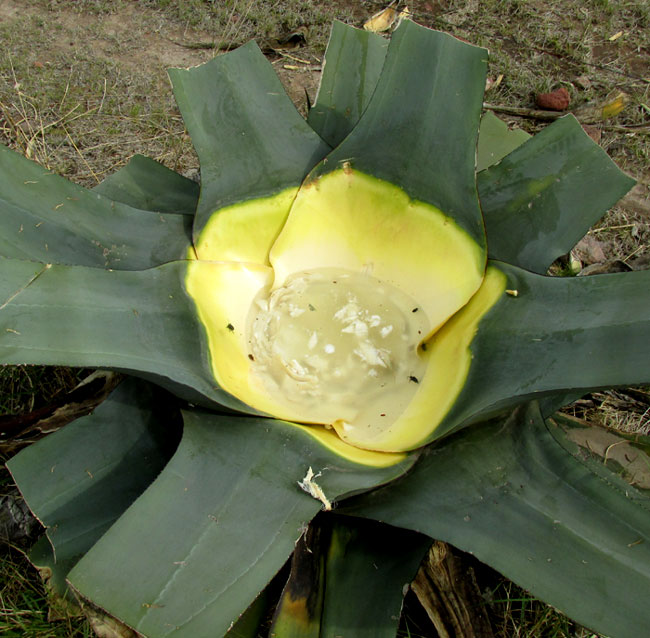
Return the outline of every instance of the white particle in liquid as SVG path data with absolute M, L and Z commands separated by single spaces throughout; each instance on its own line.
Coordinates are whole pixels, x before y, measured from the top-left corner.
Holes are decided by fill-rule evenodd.
M 392 331 L 393 330 L 393 326 L 392 325 L 388 325 L 383 327 L 380 329 L 380 334 L 382 338 L 386 338 Z

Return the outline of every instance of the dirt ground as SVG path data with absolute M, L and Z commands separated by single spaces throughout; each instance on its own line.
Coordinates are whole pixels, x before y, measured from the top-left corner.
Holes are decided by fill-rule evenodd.
M 385 5 L 361 0 L 265 2 L 261 0 L 201 2 L 98 0 L 0 0 L 0 141 L 74 180 L 91 187 L 125 163 L 136 152 L 147 154 L 181 172 L 196 170 L 197 162 L 172 97 L 165 69 L 197 65 L 254 37 L 269 57 L 297 107 L 305 114 L 309 98 L 313 103 L 320 78 L 320 66 L 332 18 L 359 25 Z M 600 231 L 596 240 L 608 259 L 649 261 L 650 171 L 650 10 L 644 2 L 628 2 L 623 6 L 603 0 L 596 2 L 555 2 L 417 0 L 407 3 L 415 21 L 449 32 L 491 50 L 490 86 L 485 99 L 510 123 L 534 132 L 548 122 L 532 117 L 519 117 L 498 108 L 533 109 L 536 94 L 562 87 L 568 88 L 573 109 L 601 103 L 622 90 L 630 102 L 623 113 L 611 120 L 590 125 L 590 132 L 619 165 L 639 180 L 639 185 L 616 210 L 610 224 L 615 231 Z M 278 50 L 277 39 L 293 33 L 300 39 L 299 48 Z M 588 253 L 586 265 L 595 257 Z

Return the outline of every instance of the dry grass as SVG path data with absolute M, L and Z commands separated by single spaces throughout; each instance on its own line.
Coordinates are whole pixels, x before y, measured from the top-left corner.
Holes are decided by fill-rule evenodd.
M 19 549 L 4 550 L 0 558 L 0 635 L 7 638 L 89 638 L 94 635 L 87 623 L 80 619 L 69 618 L 54 622 L 48 621 L 48 602 L 46 593 L 35 570 Z
M 90 188 L 125 163 L 135 153 L 144 153 L 183 173 L 195 169 L 198 163 L 171 94 L 165 67 L 195 65 L 212 57 L 218 49 L 239 45 L 253 36 L 262 42 L 303 26 L 309 45 L 298 53 L 302 58 L 318 62 L 324 50 L 333 17 L 357 24 L 384 6 L 384 2 L 305 0 L 231 0 L 213 3 L 206 0 L 151 0 L 135 3 L 122 0 L 5 0 L 0 6 L 0 141 L 66 177 Z M 646 267 L 650 254 L 650 168 L 650 8 L 644 0 L 615 3 L 604 0 L 550 2 L 513 0 L 414 0 L 408 4 L 416 21 L 447 31 L 491 50 L 490 76 L 502 81 L 488 92 L 489 103 L 532 108 L 535 94 L 564 86 L 570 90 L 573 106 L 602 101 L 615 90 L 629 94 L 631 104 L 614 120 L 600 124 L 601 144 L 615 161 L 642 183 L 635 200 L 616 207 L 591 233 L 607 260 L 619 260 L 632 267 Z M 47 625 L 44 592 L 20 555 L 7 551 L 0 559 L 0 634 L 8 636 L 90 636 L 90 629 L 84 624 Z M 501 637 L 587 636 L 582 630 L 547 606 L 531 598 L 506 581 L 490 594 L 496 633 Z M 3 412 L 24 412 L 77 379 L 72 373 L 39 368 L 6 368 L 0 382 Z M 584 418 L 628 431 L 650 432 L 647 388 L 631 396 L 624 391 L 593 393 L 573 410 Z M 285 71 L 276 63 L 292 96 L 304 108 L 304 88 L 314 96 L 318 74 Z M 544 126 L 537 119 L 507 116 L 509 122 L 533 132 Z

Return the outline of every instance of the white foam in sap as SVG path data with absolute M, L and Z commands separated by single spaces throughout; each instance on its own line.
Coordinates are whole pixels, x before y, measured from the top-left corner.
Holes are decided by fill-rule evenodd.
M 270 293 L 265 289 L 253 305 L 248 322 L 248 338 L 253 361 L 252 374 L 259 376 L 269 392 L 286 404 L 296 421 L 331 424 L 336 421 L 345 422 L 347 428 L 385 429 L 399 416 L 414 395 L 425 366 L 418 354 L 418 346 L 430 328 L 423 312 L 419 312 L 416 301 L 393 286 L 380 281 L 368 274 L 327 268 L 298 273 L 287 279 L 284 285 Z

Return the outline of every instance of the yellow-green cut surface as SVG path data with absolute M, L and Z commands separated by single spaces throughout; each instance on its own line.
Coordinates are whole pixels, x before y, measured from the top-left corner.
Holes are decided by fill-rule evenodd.
M 328 174 L 303 184 L 295 200 L 286 223 L 271 251 L 270 261 L 275 273 L 274 288 L 280 287 L 293 273 L 320 268 L 337 268 L 365 273 L 397 288 L 415 300 L 428 319 L 431 335 L 453 314 L 466 303 L 481 284 L 485 267 L 485 255 L 473 239 L 441 211 L 430 205 L 411 199 L 400 187 L 344 166 Z
M 232 261 L 254 263 L 268 265 L 269 252 L 284 224 L 297 192 L 298 188 L 288 188 L 273 196 L 250 200 L 228 206 L 214 212 L 203 229 L 195 245 L 195 252 L 198 259 L 213 261 Z

